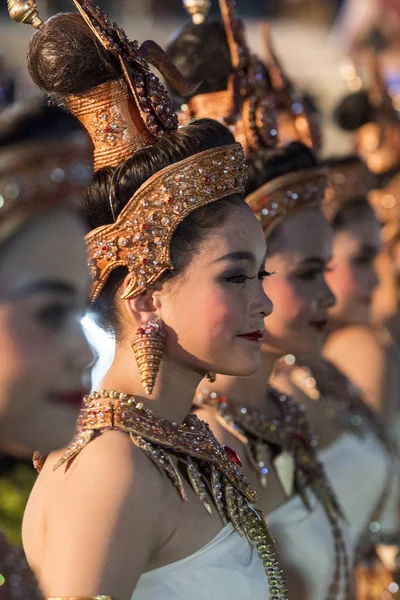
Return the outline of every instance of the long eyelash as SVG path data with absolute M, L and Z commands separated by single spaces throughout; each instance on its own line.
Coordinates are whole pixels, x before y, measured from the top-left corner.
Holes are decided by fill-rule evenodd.
M 261 280 L 263 278 L 269 277 L 277 273 L 277 271 L 269 272 L 264 270 L 264 271 L 259 272 L 258 276 Z

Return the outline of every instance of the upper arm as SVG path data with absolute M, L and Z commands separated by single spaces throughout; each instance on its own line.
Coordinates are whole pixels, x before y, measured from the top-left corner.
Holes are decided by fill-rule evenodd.
M 388 363 L 386 348 L 380 342 L 372 330 L 365 328 L 352 327 L 334 334 L 329 338 L 324 349 L 324 356 L 334 364 L 339 369 L 362 391 L 364 399 L 371 407 L 380 412 L 385 411 L 385 397 L 387 393 L 385 385 Z
M 96 438 L 77 457 L 65 475 L 53 498 L 49 498 L 46 522 L 45 546 L 40 567 L 39 579 L 45 595 L 56 596 L 93 596 L 99 594 L 110 595 L 120 600 L 130 600 L 140 575 L 144 571 L 149 558 L 158 542 L 157 535 L 161 503 L 161 477 L 147 457 L 133 445 L 128 435 L 112 430 Z

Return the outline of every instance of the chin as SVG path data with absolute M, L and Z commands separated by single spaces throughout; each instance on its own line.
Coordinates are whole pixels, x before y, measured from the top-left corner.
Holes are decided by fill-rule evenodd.
M 230 363 L 229 367 L 223 370 L 216 370 L 217 373 L 223 374 L 234 377 L 245 377 L 250 376 L 257 372 L 261 365 L 261 353 L 258 356 L 251 360 L 247 357 L 237 361 Z

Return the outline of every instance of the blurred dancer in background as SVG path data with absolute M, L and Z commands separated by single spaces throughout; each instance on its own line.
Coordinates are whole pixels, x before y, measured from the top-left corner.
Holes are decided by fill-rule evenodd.
M 58 109 L 36 104 L 12 106 L 0 116 L 0 349 L 1 356 L 0 377 L 1 382 L 0 405 L 0 452 L 10 463 L 11 457 L 29 458 L 36 449 L 45 452 L 65 446 L 74 434 L 80 404 L 79 397 L 82 393 L 82 372 L 91 360 L 91 354 L 79 323 L 88 303 L 89 280 L 86 268 L 86 252 L 82 237 L 86 228 L 73 210 L 78 196 L 91 179 L 91 143 L 72 117 Z M 0 536 L 0 595 L 7 600 L 40 598 L 37 586 L 21 552 Z

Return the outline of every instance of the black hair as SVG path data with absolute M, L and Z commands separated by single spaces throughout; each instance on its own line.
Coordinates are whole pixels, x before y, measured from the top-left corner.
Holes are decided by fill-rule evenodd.
M 281 148 L 260 151 L 257 155 L 248 160 L 249 171 L 246 192 L 247 196 L 271 180 L 291 172 L 314 167 L 318 165 L 317 159 L 313 151 L 301 142 L 293 142 Z
M 222 91 L 227 89 L 228 77 L 234 72 L 224 26 L 221 20 L 208 20 L 200 24 L 189 23 L 174 34 L 166 49 L 168 55 L 184 76 L 191 80 L 202 82 L 195 92 L 196 95 Z M 257 65 L 262 68 L 264 76 L 269 83 L 269 74 L 267 68 L 258 60 Z M 189 97 L 183 97 L 181 101 L 188 101 Z
M 47 93 L 61 100 L 70 95 L 83 93 L 102 83 L 116 79 L 121 76 L 121 68 L 115 58 L 101 46 L 79 14 L 60 14 L 47 21 L 34 36 L 31 42 L 28 55 L 28 63 L 31 75 L 36 84 Z M 80 212 L 91 229 L 114 222 L 109 200 L 112 195 L 114 213 L 118 215 L 139 187 L 153 175 L 165 167 L 203 151 L 233 143 L 234 139 L 229 130 L 222 125 L 209 119 L 202 119 L 165 136 L 156 145 L 139 150 L 134 156 L 114 167 L 107 167 L 98 171 L 83 200 Z M 170 253 L 174 270 L 163 277 L 172 277 L 182 272 L 187 266 L 210 229 L 222 224 L 243 200 L 238 196 L 225 198 L 194 211 L 179 225 L 172 238 Z M 112 273 L 94 307 L 95 316 L 102 327 L 118 335 L 120 327 L 115 304 L 115 295 L 126 273 L 126 269 L 119 269 Z
M 351 198 L 348 198 L 335 215 L 331 222 L 332 227 L 335 232 L 342 230 L 355 220 L 359 219 L 361 214 L 374 213 L 366 195 L 358 195 Z M 342 157 L 331 157 L 326 159 L 322 164 L 328 168 L 347 166 L 360 163 L 360 158 L 356 155 L 349 155 Z
M 339 102 L 334 111 L 334 119 L 339 127 L 346 131 L 355 131 L 365 124 L 375 120 L 376 116 L 376 110 L 371 103 L 368 97 L 368 93 L 364 90 L 344 96 Z

